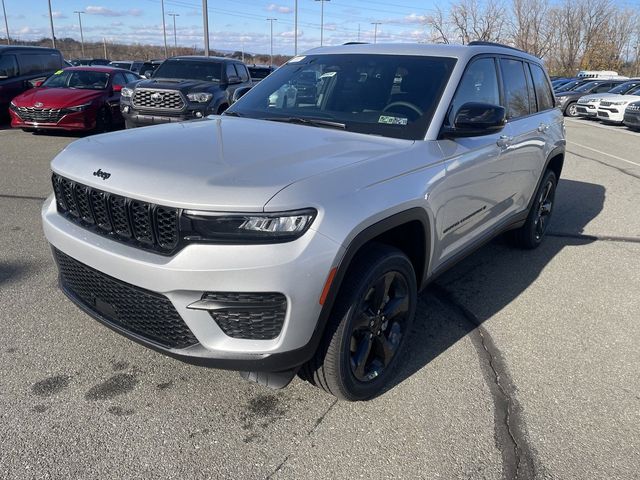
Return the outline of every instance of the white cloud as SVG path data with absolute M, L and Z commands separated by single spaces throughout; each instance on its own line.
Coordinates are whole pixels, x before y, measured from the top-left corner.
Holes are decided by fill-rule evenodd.
M 294 30 L 290 30 L 292 31 L 286 31 L 281 33 L 280 36 L 284 38 L 294 38 L 295 34 Z M 298 38 L 302 38 L 304 36 L 304 32 L 303 30 L 299 28 L 298 31 Z
M 65 14 L 59 11 L 52 11 L 52 17 L 55 19 L 64 19 L 69 18 Z
M 84 9 L 86 13 L 92 15 L 97 15 L 109 17 L 135 16 L 141 16 L 143 12 L 139 9 L 132 9 L 125 11 L 119 11 L 113 10 L 103 6 L 88 6 Z
M 290 7 L 285 6 L 274 4 L 276 3 L 270 3 L 266 8 L 268 11 L 280 13 L 285 14 L 291 14 L 294 10 Z

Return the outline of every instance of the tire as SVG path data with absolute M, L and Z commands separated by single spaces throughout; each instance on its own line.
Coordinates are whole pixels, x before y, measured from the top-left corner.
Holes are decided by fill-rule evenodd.
M 353 401 L 368 399 L 381 393 L 393 377 L 405 340 L 409 333 L 414 319 L 417 299 L 417 286 L 415 273 L 412 264 L 404 253 L 395 248 L 373 243 L 357 255 L 343 282 L 323 337 L 315 355 L 302 369 L 301 376 L 339 399 Z
M 31 128 L 21 128 L 22 131 L 28 133 L 34 133 L 35 131 L 35 129 Z
M 574 118 L 579 116 L 579 115 L 577 111 L 577 102 L 571 102 L 565 109 L 564 115 L 568 117 L 570 117 Z
M 101 107 L 98 111 L 96 115 L 96 120 L 95 133 L 104 133 L 110 131 L 112 128 L 112 120 L 111 115 L 109 111 L 106 107 Z
M 512 242 L 516 246 L 525 249 L 533 249 L 538 247 L 542 242 L 547 231 L 552 216 L 556 189 L 557 185 L 557 179 L 554 172 L 547 170 L 544 175 L 539 187 L 535 194 L 533 204 L 529 212 L 524 225 L 516 230 L 509 232 Z

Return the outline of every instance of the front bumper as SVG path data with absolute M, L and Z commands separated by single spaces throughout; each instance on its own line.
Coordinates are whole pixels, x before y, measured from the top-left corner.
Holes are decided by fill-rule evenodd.
M 91 309 L 67 288 L 65 293 L 92 316 L 127 337 L 156 350 L 189 363 L 227 369 L 251 371 L 280 371 L 298 367 L 313 355 L 314 336 L 322 308 L 319 301 L 328 273 L 343 251 L 338 244 L 311 230 L 295 242 L 267 245 L 189 245 L 172 257 L 166 257 L 125 245 L 95 234 L 69 221 L 57 213 L 55 202 L 49 197 L 42 209 L 44 233 L 53 247 L 85 265 L 118 280 L 166 296 L 197 340 L 198 344 L 185 348 L 166 348 L 115 324 Z M 269 340 L 252 340 L 228 337 L 206 311 L 188 309 L 188 306 L 201 299 L 204 292 L 280 292 L 287 298 L 287 310 L 282 330 L 276 338 Z
M 608 123 L 614 123 L 619 124 L 623 123 L 624 117 L 624 106 L 620 107 L 614 107 L 599 107 L 597 114 L 597 118 L 602 121 Z
M 591 117 L 592 118 L 597 116 L 597 106 L 593 104 L 582 104 L 578 103 L 576 107 L 577 112 L 579 116 L 587 117 Z
M 640 111 L 635 111 L 637 112 L 626 112 L 624 116 L 624 124 L 630 127 L 636 128 L 640 128 Z
M 11 119 L 11 126 L 14 128 L 27 128 L 47 130 L 82 131 L 89 131 L 95 129 L 96 125 L 96 111 L 91 110 L 69 113 L 65 115 L 58 121 L 54 123 L 48 122 L 35 122 L 25 121 L 15 112 L 9 108 Z
M 180 122 L 202 118 L 214 113 L 207 105 L 189 106 L 186 110 L 174 112 L 163 110 L 154 111 L 150 110 L 141 110 L 137 109 L 130 103 L 123 103 L 120 106 L 120 110 L 128 125 L 137 127 L 176 122 Z

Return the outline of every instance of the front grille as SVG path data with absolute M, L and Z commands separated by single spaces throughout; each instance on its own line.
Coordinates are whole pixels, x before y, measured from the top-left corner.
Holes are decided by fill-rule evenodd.
M 209 311 L 211 316 L 225 334 L 230 337 L 239 339 L 268 340 L 278 337 L 282 329 L 286 315 L 287 303 L 286 297 L 280 293 L 251 293 L 229 292 L 216 292 L 214 293 L 207 293 L 203 296 L 203 300 L 209 300 L 220 304 L 219 308 Z
M 53 173 L 52 180 L 58 211 L 71 221 L 102 235 L 142 248 L 165 254 L 171 254 L 178 245 L 180 237 L 179 230 L 179 211 L 175 208 L 160 206 L 112 194 L 77 183 Z
M 611 106 L 612 104 L 612 102 L 608 101 L 602 101 L 600 104 L 600 106 Z
M 109 322 L 126 330 L 167 348 L 185 348 L 199 343 L 196 338 L 184 322 L 169 299 L 163 295 L 137 287 L 116 279 L 87 266 L 54 248 L 54 252 L 60 273 L 62 285 L 87 309 L 99 315 Z
M 56 123 L 68 112 L 61 109 L 44 108 L 26 107 L 14 107 L 13 109 L 23 121 L 37 123 Z
M 170 110 L 177 111 L 185 109 L 185 103 L 182 95 L 180 92 L 171 90 L 160 90 L 136 89 L 133 96 L 132 102 L 134 107 L 142 109 L 163 110 Z

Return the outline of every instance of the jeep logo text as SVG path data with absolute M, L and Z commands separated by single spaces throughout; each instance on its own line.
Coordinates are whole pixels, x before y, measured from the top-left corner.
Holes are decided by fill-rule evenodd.
M 100 177 L 104 180 L 107 180 L 111 175 L 110 173 L 104 172 L 100 169 L 96 170 L 98 171 L 93 172 L 93 175 L 99 177 Z

